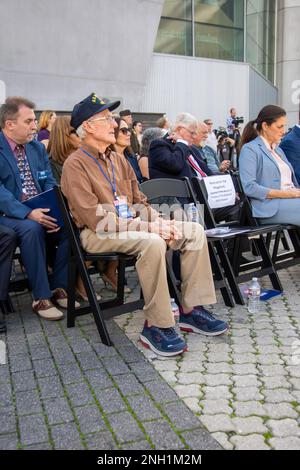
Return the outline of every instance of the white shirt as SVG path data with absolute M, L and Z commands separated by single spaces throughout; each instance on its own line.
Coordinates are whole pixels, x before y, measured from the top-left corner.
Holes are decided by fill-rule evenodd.
M 281 189 L 284 190 L 291 189 L 295 187 L 292 180 L 292 173 L 290 168 L 288 165 L 281 157 L 276 151 L 276 146 L 274 143 L 271 148 L 271 146 L 267 140 L 264 137 L 260 136 L 262 139 L 267 148 L 271 153 L 277 164 L 279 168 L 281 176 Z
M 188 146 L 189 146 L 189 143 L 185 140 L 181 139 L 177 139 L 176 143 L 177 142 L 178 143 L 182 143 Z

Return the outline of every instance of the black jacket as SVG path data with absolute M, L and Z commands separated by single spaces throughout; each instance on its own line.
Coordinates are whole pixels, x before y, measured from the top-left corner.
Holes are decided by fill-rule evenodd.
M 149 150 L 149 173 L 150 179 L 165 178 L 181 179 L 183 177 L 191 178 L 194 173 L 188 164 L 187 159 L 191 152 L 189 147 L 182 143 L 175 143 L 165 138 L 160 139 L 156 139 L 151 142 Z

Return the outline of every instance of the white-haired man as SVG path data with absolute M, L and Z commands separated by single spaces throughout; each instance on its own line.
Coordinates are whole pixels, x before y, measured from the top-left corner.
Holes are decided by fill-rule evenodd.
M 144 345 L 163 356 L 173 356 L 184 352 L 186 348 L 185 342 L 174 330 L 174 318 L 171 310 L 166 273 L 165 255 L 167 246 L 181 251 L 182 285 L 183 304 L 181 308 L 180 327 L 185 330 L 208 335 L 216 335 L 227 331 L 227 324 L 215 318 L 199 305 L 215 303 L 215 294 L 205 234 L 203 228 L 197 224 L 161 220 L 157 212 L 149 206 L 145 197 L 139 190 L 134 172 L 124 159 L 108 148 L 115 143 L 114 129 L 117 125 L 111 112 L 118 106 L 119 102 L 107 103 L 92 94 L 73 107 L 71 125 L 80 132 L 82 139 L 82 147 L 72 154 L 64 164 L 61 182 L 62 189 L 67 198 L 76 224 L 81 230 L 80 238 L 84 249 L 89 252 L 122 252 L 137 256 L 136 267 L 145 300 L 144 312 L 146 319 L 140 338 Z M 134 207 L 138 203 L 141 215 L 137 217 Z
M 183 177 L 191 178 L 194 174 L 188 163 L 188 159 L 191 154 L 190 146 L 191 146 L 197 133 L 198 123 L 195 117 L 188 113 L 180 113 L 177 117 L 174 125 L 172 128 L 172 134 L 164 136 L 164 138 L 152 141 L 149 151 L 149 171 L 150 179 L 159 178 L 170 178 L 179 179 Z

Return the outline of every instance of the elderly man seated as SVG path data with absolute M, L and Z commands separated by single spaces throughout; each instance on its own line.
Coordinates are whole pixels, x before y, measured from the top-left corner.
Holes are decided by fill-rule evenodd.
M 140 338 L 143 344 L 162 356 L 173 356 L 186 351 L 186 343 L 174 330 L 174 319 L 171 308 L 167 281 L 165 257 L 167 247 L 181 251 L 182 285 L 182 293 L 183 303 L 179 323 L 182 330 L 208 335 L 218 335 L 227 331 L 227 324 L 215 318 L 200 305 L 215 303 L 215 294 L 206 239 L 203 228 L 197 224 L 163 220 L 149 205 L 144 195 L 140 192 L 134 172 L 127 161 L 108 148 L 115 143 L 114 130 L 116 123 L 111 112 L 118 106 L 119 102 L 108 103 L 92 94 L 74 106 L 71 123 L 82 139 L 82 146 L 68 158 L 64 165 L 61 182 L 63 191 L 68 200 L 75 222 L 81 231 L 80 236 L 82 245 L 87 252 L 121 252 L 137 256 L 136 267 L 145 301 L 144 311 L 146 320 Z
M 200 122 L 198 126 L 198 130 L 197 134 L 194 139 L 194 145 L 198 151 L 201 155 L 201 157 L 206 163 L 209 169 L 215 174 L 227 172 L 231 165 L 231 160 L 223 160 L 221 163 L 216 151 L 211 147 L 207 143 L 207 139 L 209 134 L 208 131 L 208 127 L 204 122 Z

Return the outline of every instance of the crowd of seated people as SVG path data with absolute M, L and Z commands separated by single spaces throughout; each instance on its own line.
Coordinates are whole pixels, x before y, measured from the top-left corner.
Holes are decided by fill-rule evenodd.
M 171 309 L 166 273 L 165 254 L 168 247 L 180 253 L 182 290 L 179 325 L 181 330 L 215 337 L 226 332 L 229 325 L 211 314 L 204 306 L 216 303 L 216 299 L 206 238 L 203 227 L 197 223 L 164 219 L 149 203 L 138 187 L 144 179 L 194 177 L 203 178 L 228 172 L 230 168 L 230 161 L 220 161 L 214 148 L 208 145 L 210 127 L 186 112 L 179 114 L 172 128 L 148 128 L 141 134 L 141 123 L 137 121 L 132 129 L 133 122 L 130 110 L 115 114 L 120 102 L 106 102 L 93 93 L 74 106 L 71 116 L 52 117 L 47 148 L 35 139 L 37 128 L 33 103 L 24 98 L 11 97 L 0 108 L 0 237 L 0 301 L 7 298 L 13 253 L 18 245 L 33 297 L 32 310 L 44 320 L 61 320 L 67 304 L 68 238 L 64 228 L 58 226 L 55 219 L 48 215 L 48 209 L 38 208 L 33 210 L 25 204 L 28 199 L 60 184 L 69 205 L 74 222 L 78 228 L 83 248 L 90 253 L 115 251 L 137 256 L 136 269 L 143 292 L 145 321 L 140 339 L 145 346 L 166 357 L 183 353 L 187 347 L 185 341 L 174 328 L 174 319 Z M 299 206 L 300 190 L 292 165 L 295 158 L 295 145 L 288 160 L 282 149 L 292 147 L 287 135 L 278 147 L 285 133 L 286 112 L 277 106 L 267 106 L 261 110 L 257 118 L 246 125 L 241 141 L 239 164 L 241 183 L 252 204 L 253 215 L 262 223 L 291 223 L 300 226 Z M 238 196 L 235 204 L 215 215 L 221 220 L 231 220 L 240 209 Z M 117 265 L 111 262 L 102 275 L 117 290 Z M 87 300 L 82 280 L 78 278 L 77 289 L 82 299 Z M 47 252 L 51 252 L 51 274 L 47 270 Z M 138 143 L 136 152 L 131 148 L 133 132 Z M 298 125 L 293 131 L 293 139 L 299 138 Z M 0 318 L 0 332 L 5 330 L 5 322 Z

